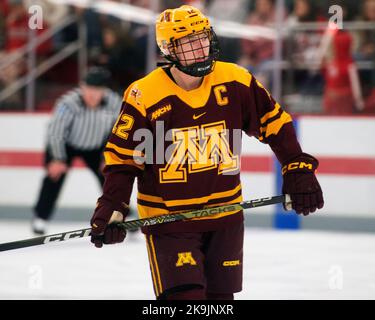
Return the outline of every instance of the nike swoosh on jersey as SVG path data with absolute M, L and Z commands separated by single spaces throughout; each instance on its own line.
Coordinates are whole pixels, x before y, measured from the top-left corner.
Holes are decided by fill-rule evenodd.
M 203 113 L 198 115 L 195 115 L 194 113 L 193 118 L 195 120 L 206 114 L 206 112 Z

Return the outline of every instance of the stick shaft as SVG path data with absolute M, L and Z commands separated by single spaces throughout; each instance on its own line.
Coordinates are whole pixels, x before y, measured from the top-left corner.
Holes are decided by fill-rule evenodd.
M 285 202 L 286 197 L 285 195 L 276 196 L 252 200 L 248 201 L 244 201 L 240 203 L 230 204 L 208 208 L 195 210 L 186 212 L 182 212 L 171 214 L 163 215 L 151 218 L 141 219 L 124 222 L 117 224 L 125 229 L 132 229 L 136 228 L 164 223 L 178 221 L 188 219 L 205 217 L 216 214 L 239 210 L 243 210 L 258 207 L 281 203 Z
M 195 218 L 199 218 L 232 211 L 241 210 L 264 206 L 286 202 L 287 199 L 285 195 L 277 196 L 246 201 L 240 203 L 230 204 L 191 211 L 168 214 L 150 218 L 132 220 L 117 224 L 121 227 L 126 230 L 142 227 L 177 221 Z M 52 242 L 57 242 L 66 241 L 72 239 L 85 237 L 91 235 L 91 228 L 85 228 L 87 229 L 82 229 L 28 239 L 0 244 L 0 252 L 10 250 L 45 244 Z

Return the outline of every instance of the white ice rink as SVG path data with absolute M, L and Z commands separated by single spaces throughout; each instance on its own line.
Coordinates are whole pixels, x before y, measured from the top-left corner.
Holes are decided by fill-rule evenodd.
M 375 299 L 375 234 L 355 234 L 300 231 L 281 231 L 254 229 L 246 229 L 244 256 L 244 272 L 243 291 L 235 295 L 235 299 Z M 90 245 L 89 238 L 79 239 L 4 252 L 0 252 L 0 299 L 154 299 L 144 239 L 141 234 L 132 234 L 123 244 L 107 246 L 99 250 Z M 28 223 L 0 220 L 0 242 L 15 241 L 31 237 Z M 88 227 L 81 223 L 68 223 L 54 222 L 48 233 L 74 230 Z

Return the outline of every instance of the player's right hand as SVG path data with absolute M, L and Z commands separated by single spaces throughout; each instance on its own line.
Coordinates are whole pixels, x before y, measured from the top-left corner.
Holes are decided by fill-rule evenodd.
M 58 160 L 54 160 L 50 162 L 47 167 L 48 175 L 51 179 L 55 181 L 59 179 L 61 176 L 63 174 L 67 172 L 68 168 L 67 164 L 65 162 Z
M 121 212 L 113 210 L 112 206 L 107 205 L 100 202 L 100 199 L 99 201 L 92 218 L 90 222 L 92 227 L 91 236 L 91 241 L 97 248 L 101 248 L 105 244 L 113 244 L 123 242 L 126 236 L 126 230 L 117 226 L 115 222 L 124 222 L 124 216 Z

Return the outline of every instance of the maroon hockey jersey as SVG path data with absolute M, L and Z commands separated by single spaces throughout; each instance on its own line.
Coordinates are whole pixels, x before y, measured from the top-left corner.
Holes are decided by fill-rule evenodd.
M 137 205 L 140 218 L 146 218 L 183 210 L 188 210 L 233 203 L 242 201 L 240 174 L 240 159 L 241 131 L 262 141 L 269 144 L 281 162 L 298 154 L 301 150 L 296 138 L 290 115 L 282 109 L 265 88 L 246 70 L 234 64 L 217 61 L 214 71 L 203 78 L 201 85 L 196 89 L 187 91 L 178 86 L 168 75 L 164 68 L 158 68 L 145 77 L 131 84 L 124 94 L 122 109 L 106 146 L 104 154 L 106 165 L 104 172 L 106 179 L 103 194 L 117 205 L 129 202 L 134 177 L 138 177 L 138 186 Z M 145 228 L 144 232 L 195 231 L 213 230 L 243 219 L 242 212 L 233 211 L 193 220 L 170 223 Z

